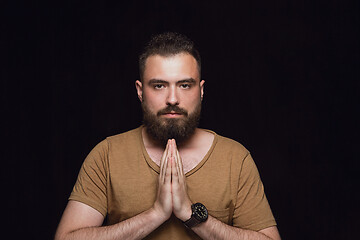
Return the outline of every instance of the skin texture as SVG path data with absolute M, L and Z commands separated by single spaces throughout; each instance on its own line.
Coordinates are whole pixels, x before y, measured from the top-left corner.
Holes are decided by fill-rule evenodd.
M 168 140 L 166 146 L 161 145 L 143 130 L 144 144 L 150 156 L 154 156 L 154 161 L 161 167 L 158 181 L 157 198 L 151 208 L 129 219 L 110 226 L 101 226 L 105 217 L 94 209 L 85 204 L 74 201 L 69 202 L 64 212 L 56 233 L 55 239 L 59 240 L 78 239 L 142 239 L 166 221 L 173 214 L 183 222 L 191 217 L 191 202 L 187 193 L 185 171 L 187 171 L 197 164 L 211 144 L 212 136 L 197 128 L 193 135 L 179 145 L 172 139 Z M 186 110 L 189 114 L 193 112 L 203 97 L 204 91 L 204 80 L 200 80 L 195 59 L 190 54 L 182 53 L 171 57 L 151 56 L 147 59 L 144 74 L 143 82 L 136 81 L 136 88 L 140 101 L 145 101 L 150 111 L 155 114 L 169 105 L 176 105 Z M 280 238 L 276 225 L 257 232 L 238 228 L 227 225 L 210 216 L 207 221 L 196 226 L 192 230 L 203 239 L 268 239 L 279 240 Z M 185 118 L 183 115 L 170 114 L 159 116 L 160 120 L 165 121 L 169 118 Z M 187 170 L 183 170 L 186 165 Z
M 143 82 L 139 81 L 136 81 L 136 86 L 138 97 L 149 113 L 156 117 L 157 121 L 159 121 L 161 125 L 167 126 L 170 120 L 178 120 L 179 124 L 188 118 L 185 114 L 162 114 L 158 117 L 157 114 L 170 107 L 179 108 L 187 112 L 187 115 L 192 115 L 195 111 L 200 109 L 201 101 L 204 93 L 203 88 L 205 81 L 200 79 L 196 61 L 190 54 L 181 54 L 171 57 L 164 57 L 157 55 L 149 57 L 146 62 L 146 68 L 144 73 Z

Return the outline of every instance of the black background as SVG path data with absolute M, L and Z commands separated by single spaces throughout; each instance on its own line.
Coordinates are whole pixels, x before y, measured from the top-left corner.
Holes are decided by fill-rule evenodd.
M 202 77 L 206 80 L 204 102 L 201 126 L 241 142 L 250 150 L 259 169 L 265 189 L 283 239 L 354 239 L 359 225 L 356 175 L 359 168 L 358 139 L 359 84 L 359 1 L 210 1 L 71 1 L 9 1 L 1 4 L 1 123 L 2 152 L 1 183 L 3 204 L 2 219 L 6 222 L 3 234 L 16 240 L 25 235 L 27 239 L 52 239 L 83 160 L 91 149 L 105 137 L 129 130 L 141 125 L 141 108 L 135 93 L 134 81 L 138 78 L 137 57 L 142 47 L 152 34 L 167 31 L 178 31 L 187 35 L 195 41 L 203 59 Z

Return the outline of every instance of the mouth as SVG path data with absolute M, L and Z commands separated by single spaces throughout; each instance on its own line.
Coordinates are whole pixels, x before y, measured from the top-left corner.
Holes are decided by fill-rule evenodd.
M 188 116 L 187 111 L 177 106 L 169 106 L 159 111 L 157 114 L 158 117 L 173 118 L 187 117 Z
M 167 112 L 163 114 L 162 115 L 168 118 L 177 118 L 182 116 L 184 114 L 173 111 L 170 111 L 172 112 Z

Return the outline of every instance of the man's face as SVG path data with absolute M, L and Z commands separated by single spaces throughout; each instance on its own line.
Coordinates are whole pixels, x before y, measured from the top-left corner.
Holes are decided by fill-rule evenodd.
M 137 92 L 142 104 L 145 125 L 148 133 L 156 140 L 165 144 L 168 138 L 175 138 L 179 143 L 191 136 L 197 126 L 200 116 L 204 80 L 200 81 L 196 60 L 189 54 L 185 53 L 181 53 L 176 55 L 165 57 L 158 55 L 150 56 L 146 61 L 142 82 L 136 81 Z

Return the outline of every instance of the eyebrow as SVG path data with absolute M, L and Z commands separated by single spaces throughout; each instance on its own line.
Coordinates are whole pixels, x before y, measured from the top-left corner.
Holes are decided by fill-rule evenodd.
M 196 81 L 196 80 L 192 78 L 189 78 L 187 79 L 180 80 L 176 83 L 195 83 Z
M 158 79 L 150 79 L 149 82 L 149 84 L 167 83 L 169 82 L 164 80 Z M 178 83 L 195 83 L 196 81 L 195 79 L 191 78 L 186 78 L 188 79 L 183 79 L 176 82 Z
M 151 84 L 163 83 L 167 83 L 167 81 L 159 79 L 150 79 L 148 83 Z

